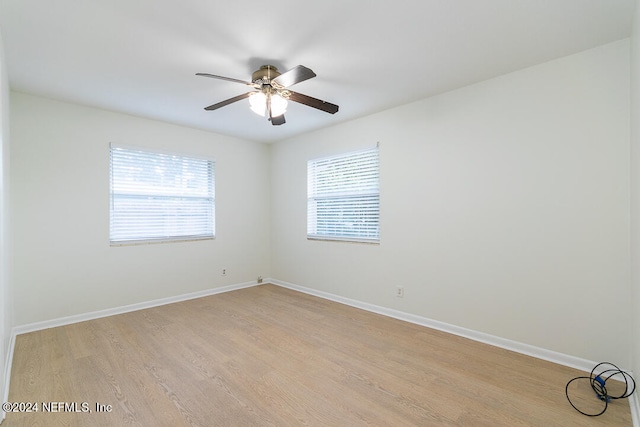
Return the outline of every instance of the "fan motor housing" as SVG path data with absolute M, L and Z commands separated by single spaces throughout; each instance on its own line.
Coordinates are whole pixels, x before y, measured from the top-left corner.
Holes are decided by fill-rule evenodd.
M 262 65 L 260 69 L 252 73 L 252 82 L 260 84 L 270 84 L 271 80 L 275 79 L 281 74 L 275 66 L 269 65 Z

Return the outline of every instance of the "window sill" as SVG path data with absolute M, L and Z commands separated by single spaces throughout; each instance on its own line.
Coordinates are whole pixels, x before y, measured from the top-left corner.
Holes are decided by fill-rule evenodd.
M 124 241 L 110 241 L 110 247 L 127 246 L 133 246 L 146 245 L 157 244 L 178 243 L 199 241 L 206 240 L 214 240 L 216 236 L 211 236 L 207 237 L 192 237 L 194 238 L 186 237 L 173 238 L 153 239 L 134 240 Z
M 307 235 L 307 240 L 318 241 L 325 241 L 347 243 L 355 243 L 373 245 L 380 245 L 379 239 L 371 239 L 351 238 L 347 238 L 328 236 L 311 236 Z

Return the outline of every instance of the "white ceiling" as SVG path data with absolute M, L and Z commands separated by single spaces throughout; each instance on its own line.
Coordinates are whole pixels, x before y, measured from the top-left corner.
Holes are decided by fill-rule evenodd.
M 634 0 L 325 0 L 319 3 L 294 0 L 251 1 L 157 0 L 110 0 L 106 1 L 48 0 L 0 0 L 0 24 L 11 86 L 14 90 L 175 123 L 255 141 L 271 142 L 349 120 L 630 36 Z M 283 71 L 302 63 L 316 72 L 317 77 L 291 87 L 296 91 L 340 105 L 340 111 L 335 116 L 291 102 L 286 115 L 287 123 L 277 127 L 250 111 L 246 99 L 209 113 L 202 108 L 247 91 L 247 87 L 237 83 L 194 76 L 199 71 L 250 81 L 251 72 L 265 64 L 273 64 Z

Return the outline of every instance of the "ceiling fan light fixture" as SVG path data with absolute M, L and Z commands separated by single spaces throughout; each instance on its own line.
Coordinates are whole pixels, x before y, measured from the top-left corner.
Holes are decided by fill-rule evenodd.
M 271 117 L 278 117 L 284 114 L 288 105 L 288 101 L 278 93 L 255 92 L 249 96 L 250 109 L 257 114 L 264 117 L 268 112 L 267 106 L 270 101 L 271 109 Z
M 257 92 L 250 95 L 249 97 L 250 109 L 257 114 L 264 117 L 266 113 L 266 101 L 267 103 L 266 95 L 262 92 Z

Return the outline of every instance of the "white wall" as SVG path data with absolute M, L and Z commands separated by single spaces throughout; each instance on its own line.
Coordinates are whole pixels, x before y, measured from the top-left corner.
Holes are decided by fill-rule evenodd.
M 273 145 L 272 154 L 272 275 L 276 279 L 372 304 L 395 309 L 590 360 L 615 361 L 626 367 L 630 363 L 629 156 L 629 40 L 624 40 L 364 118 Z M 377 246 L 313 241 L 306 240 L 306 163 L 307 159 L 374 146 L 378 140 L 381 146 L 381 244 Z M 404 299 L 394 297 L 395 285 L 405 286 Z
M 11 274 L 11 255 L 10 251 L 11 241 L 9 206 L 9 98 L 9 88 L 2 37 L 0 30 L 0 362 L 2 367 L 0 371 L 0 401 L 4 402 L 8 397 L 4 396 L 5 372 L 5 364 L 9 345 L 12 309 L 10 288 Z
M 12 207 L 14 242 L 15 325 L 20 325 L 136 303 L 234 284 L 255 281 L 258 275 L 270 276 L 269 233 L 269 147 L 197 130 L 13 92 L 11 96 L 12 149 L 11 154 Z M 113 247 L 109 245 L 109 142 L 160 149 L 180 153 L 210 157 L 216 159 L 216 239 L 194 242 Z M 227 277 L 221 277 L 221 268 L 227 268 Z
M 633 353 L 633 371 L 638 379 L 640 374 L 640 117 L 640 0 L 636 0 L 636 5 L 631 43 L 631 176 L 631 265 L 633 301 L 632 311 L 633 315 L 633 328 L 631 337 Z

